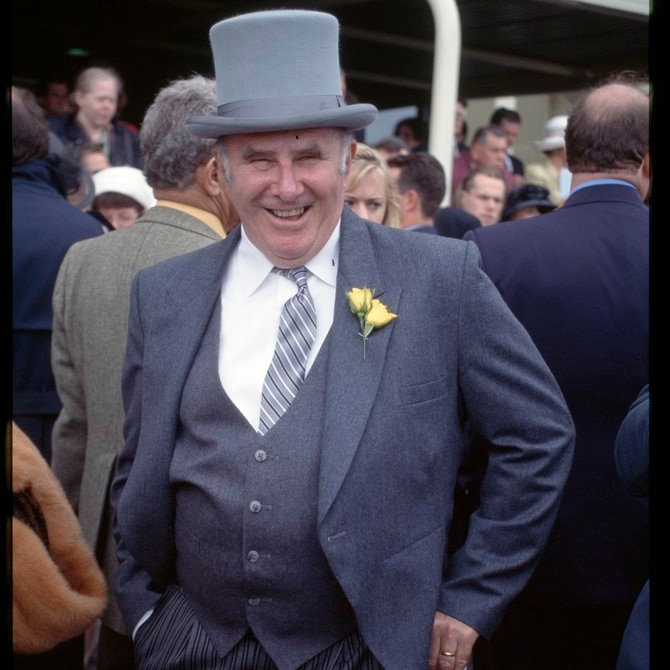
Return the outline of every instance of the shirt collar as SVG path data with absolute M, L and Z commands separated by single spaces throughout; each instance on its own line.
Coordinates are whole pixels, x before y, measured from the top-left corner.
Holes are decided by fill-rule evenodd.
M 243 225 L 241 225 L 241 238 L 232 256 L 227 275 L 227 282 L 230 288 L 238 295 L 248 297 L 256 291 L 266 278 L 274 266 L 248 238 Z M 336 286 L 337 273 L 339 258 L 340 220 L 321 250 L 304 265 L 314 276 L 332 287 Z
M 614 178 L 600 178 L 598 179 L 594 179 L 583 182 L 570 191 L 573 193 L 584 188 L 592 186 L 607 185 L 612 185 L 627 186 L 634 189 L 636 188 L 633 184 L 625 180 L 618 179 Z
M 178 202 L 170 200 L 157 199 L 156 205 L 176 209 L 192 216 L 198 219 L 222 237 L 226 236 L 223 226 L 219 218 L 212 213 L 203 209 Z

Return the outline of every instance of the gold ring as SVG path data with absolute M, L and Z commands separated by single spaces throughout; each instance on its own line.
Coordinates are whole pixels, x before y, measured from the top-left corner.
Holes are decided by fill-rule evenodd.
M 440 651 L 439 653 L 444 656 L 451 657 L 452 657 L 456 656 L 456 652 L 454 651 L 455 652 Z

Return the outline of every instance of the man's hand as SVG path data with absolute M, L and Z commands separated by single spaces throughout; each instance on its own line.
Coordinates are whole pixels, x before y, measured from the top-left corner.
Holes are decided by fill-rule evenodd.
M 436 612 L 433 629 L 428 666 L 429 670 L 464 670 L 470 661 L 474 644 L 479 636 L 476 630 L 458 620 L 440 612 Z

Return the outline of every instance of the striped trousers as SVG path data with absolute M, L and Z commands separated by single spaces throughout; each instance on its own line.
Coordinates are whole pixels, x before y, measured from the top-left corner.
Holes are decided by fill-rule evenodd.
M 135 637 L 135 652 L 138 670 L 279 670 L 250 630 L 242 639 L 224 658 L 219 655 L 194 613 L 180 587 L 172 586 L 159 603 L 153 615 L 140 627 Z M 369 650 L 358 632 L 353 632 L 302 665 L 295 670 L 385 670 Z

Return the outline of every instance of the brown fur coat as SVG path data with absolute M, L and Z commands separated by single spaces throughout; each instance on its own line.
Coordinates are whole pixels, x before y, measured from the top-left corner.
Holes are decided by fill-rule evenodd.
M 12 520 L 12 533 L 13 645 L 15 653 L 32 654 L 44 652 L 63 642 L 83 633 L 104 612 L 107 602 L 107 589 L 104 577 L 89 546 L 84 539 L 77 519 L 60 484 L 39 451 L 19 428 L 12 422 L 11 453 L 12 486 L 14 497 L 14 514 Z

